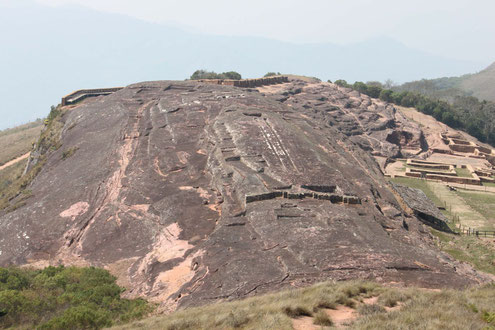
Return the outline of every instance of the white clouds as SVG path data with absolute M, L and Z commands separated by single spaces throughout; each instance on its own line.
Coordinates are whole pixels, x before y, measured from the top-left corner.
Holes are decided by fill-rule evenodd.
M 247 1 L 225 0 L 142 0 L 138 2 L 133 0 L 37 0 L 38 2 L 51 5 L 76 4 L 103 11 L 120 13 L 150 21 L 173 25 L 189 30 L 211 34 L 260 36 L 294 42 L 325 42 L 348 43 L 380 36 L 392 37 L 412 47 L 445 56 L 476 60 L 485 59 L 486 61 L 495 59 L 495 21 L 491 17 L 495 11 L 495 3 L 491 0 L 423 0 L 407 1 L 385 0 L 354 0 L 350 1 L 334 0 L 255 0 Z

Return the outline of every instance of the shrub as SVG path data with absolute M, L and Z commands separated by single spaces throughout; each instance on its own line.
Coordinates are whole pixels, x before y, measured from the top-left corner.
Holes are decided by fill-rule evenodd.
M 264 77 L 268 77 L 280 75 L 282 74 L 279 72 L 275 73 L 277 72 L 269 72 L 265 74 Z
M 105 270 L 96 268 L 56 267 L 51 266 L 41 270 L 35 270 L 11 268 L 0 268 L 0 327 L 40 328 L 45 329 L 59 329 L 90 328 L 95 329 L 110 326 L 115 323 L 128 321 L 142 317 L 150 311 L 151 307 L 142 299 L 133 300 L 121 299 L 120 294 L 124 291 L 115 283 L 116 279 Z
M 374 314 L 386 312 L 385 308 L 379 305 L 375 304 L 363 304 L 359 306 L 357 310 L 360 315 L 372 315 Z
M 321 310 L 314 315 L 313 323 L 316 325 L 327 326 L 332 326 L 333 324 L 333 322 L 326 312 L 325 312 Z
M 302 316 L 311 316 L 312 314 L 306 307 L 298 306 L 293 307 L 291 306 L 287 306 L 283 308 L 283 312 L 288 316 L 292 318 L 296 318 Z
M 401 292 L 393 290 L 394 291 L 390 290 L 391 291 L 386 291 L 386 292 L 379 296 L 378 301 L 384 305 L 388 307 L 395 307 L 398 303 L 399 302 L 403 302 L 408 299 L 408 296 Z

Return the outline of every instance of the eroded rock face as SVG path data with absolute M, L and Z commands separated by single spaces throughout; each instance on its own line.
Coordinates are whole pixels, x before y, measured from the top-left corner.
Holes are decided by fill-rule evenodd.
M 164 81 L 135 84 L 115 93 L 78 106 L 65 115 L 66 122 L 62 138 L 63 147 L 50 155 L 44 168 L 30 187 L 34 195 L 24 207 L 0 217 L 0 263 L 43 265 L 57 263 L 101 266 L 110 269 L 128 289 L 127 295 L 141 295 L 162 303 L 164 309 L 206 303 L 219 299 L 233 299 L 290 286 L 300 286 L 330 279 L 364 278 L 387 282 L 391 281 L 430 287 L 467 285 L 484 279 L 470 269 L 456 270 L 454 262 L 436 249 L 417 218 L 405 216 L 386 183 L 370 151 L 395 156 L 403 146 L 386 141 L 389 135 L 415 125 L 397 119 L 392 107 L 326 83 L 310 84 L 296 81 L 262 91 L 197 83 Z M 79 148 L 70 158 L 62 159 L 62 151 L 75 147 Z
M 416 215 L 419 220 L 434 228 L 447 232 L 452 232 L 447 224 L 448 220 L 424 193 L 423 191 L 398 184 L 390 183 L 392 188 L 398 193 L 399 197 L 403 200 L 407 207 L 411 209 L 413 214 Z

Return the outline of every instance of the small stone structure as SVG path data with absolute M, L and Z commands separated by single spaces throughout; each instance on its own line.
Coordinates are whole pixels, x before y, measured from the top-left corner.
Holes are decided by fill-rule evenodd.
M 342 195 L 334 193 L 336 186 L 323 186 L 305 185 L 301 185 L 297 191 L 279 191 L 281 190 L 256 194 L 248 195 L 245 196 L 245 202 L 246 204 L 254 202 L 279 198 L 292 199 L 301 199 L 310 198 L 320 200 L 327 200 L 334 204 L 340 203 L 347 204 L 361 204 L 361 200 L 359 197 L 350 195 Z
M 104 95 L 108 95 L 123 89 L 123 87 L 115 87 L 113 88 L 88 89 L 83 89 L 75 91 L 63 97 L 62 96 L 61 105 L 64 106 L 74 104 L 88 97 L 92 97 Z
M 440 133 L 441 138 L 444 143 L 449 146 L 449 150 L 443 149 L 433 149 L 434 152 L 451 154 L 456 155 L 460 155 L 456 153 L 469 153 L 468 157 L 475 158 L 485 159 L 489 160 L 491 158 L 495 158 L 495 152 L 491 149 L 477 144 L 471 141 L 464 140 L 460 135 L 455 135 L 451 136 L 444 133 Z
M 272 76 L 274 77 L 269 77 L 253 79 L 232 80 L 228 79 L 206 79 L 196 80 L 199 82 L 220 85 L 226 85 L 231 86 L 248 88 L 259 87 L 269 85 L 285 83 L 289 82 L 288 77 L 286 76 Z
M 439 163 L 412 159 L 408 159 L 406 163 L 414 168 L 406 168 L 404 175 L 408 177 L 422 178 L 427 179 L 453 183 L 475 185 L 480 185 L 484 182 L 495 182 L 495 180 L 491 176 L 493 171 L 487 170 L 474 169 L 471 165 L 462 165 L 461 168 L 467 169 L 470 173 L 472 177 L 459 177 L 456 171 L 457 165 L 451 164 Z

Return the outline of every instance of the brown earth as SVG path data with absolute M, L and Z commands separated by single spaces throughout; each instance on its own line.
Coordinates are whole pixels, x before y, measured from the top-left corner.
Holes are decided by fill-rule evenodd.
M 8 214 L 0 214 L 0 264 L 68 264 L 101 266 L 111 270 L 126 287 L 128 296 L 144 296 L 161 303 L 164 310 L 228 299 L 234 299 L 287 287 L 298 287 L 330 279 L 340 280 L 360 278 L 430 287 L 461 287 L 485 281 L 485 277 L 438 251 L 423 225 L 414 215 L 403 212 L 372 155 L 392 157 L 427 148 L 421 129 L 389 105 L 328 83 L 311 83 L 294 80 L 289 83 L 261 91 L 193 82 L 146 82 L 129 86 L 109 96 L 100 97 L 73 108 L 65 114 L 61 139 L 63 147 L 48 155 L 46 164 L 29 188 L 33 195 L 24 206 Z M 63 160 L 62 152 L 73 148 L 77 152 Z

